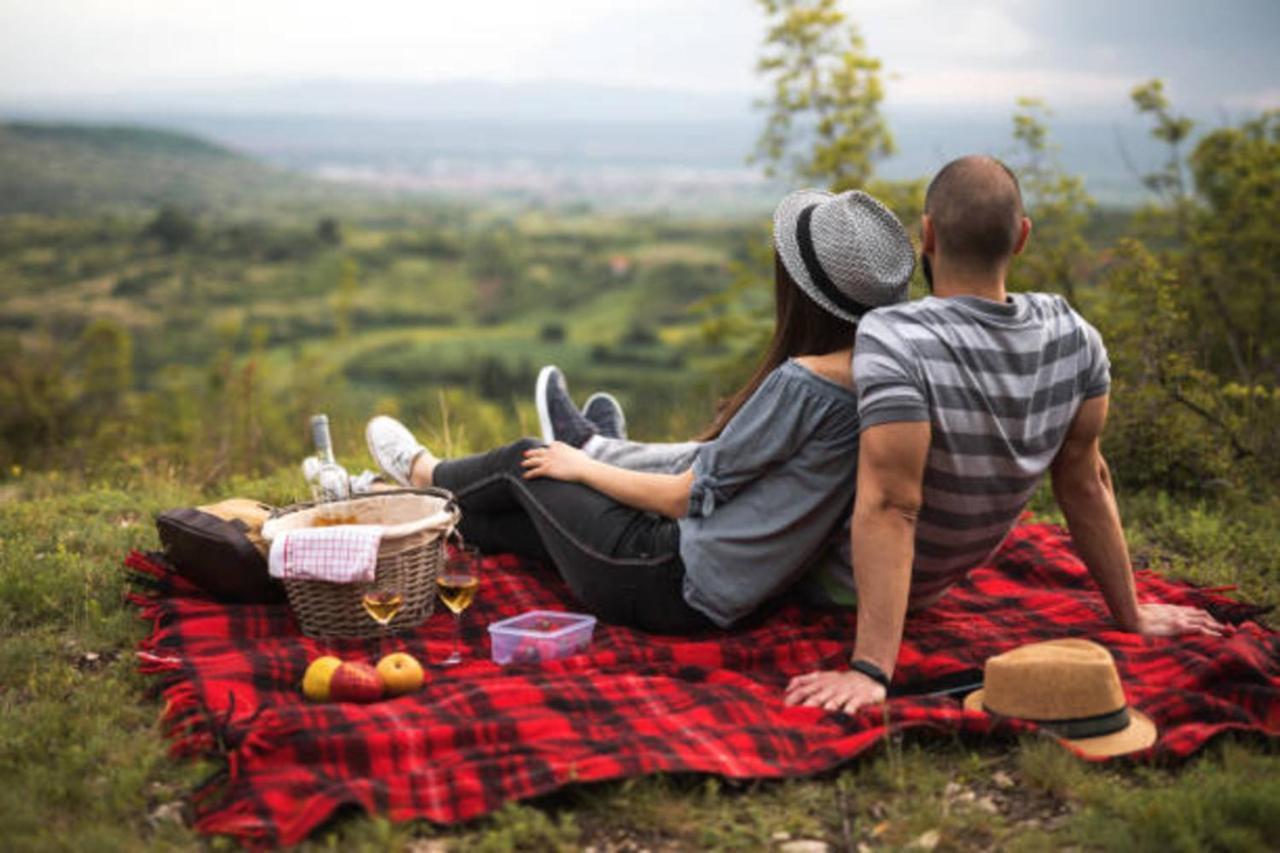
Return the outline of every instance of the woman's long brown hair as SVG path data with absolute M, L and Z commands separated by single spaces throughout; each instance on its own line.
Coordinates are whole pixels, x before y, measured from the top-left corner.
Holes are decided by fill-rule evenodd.
M 790 357 L 825 354 L 853 346 L 857 325 L 837 317 L 813 301 L 794 281 L 775 250 L 775 325 L 772 338 L 754 373 L 745 385 L 721 404 L 713 422 L 696 440 L 707 441 L 716 438 L 771 372 Z

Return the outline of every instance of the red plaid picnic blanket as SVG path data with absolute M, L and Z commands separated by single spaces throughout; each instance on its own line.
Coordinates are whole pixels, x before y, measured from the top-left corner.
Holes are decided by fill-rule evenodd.
M 962 710 L 958 699 L 944 696 L 902 697 L 852 716 L 783 705 L 783 687 L 797 673 L 845 664 L 855 628 L 852 612 L 819 612 L 786 602 L 741 631 L 669 639 L 601 623 L 588 653 L 557 662 L 500 667 L 489 661 L 488 623 L 531 609 L 573 609 L 577 606 L 553 571 L 503 555 L 485 560 L 482 591 L 465 617 L 466 662 L 451 669 L 431 669 L 422 692 L 370 705 L 307 703 L 297 688 L 308 662 L 321 654 L 373 661 L 383 652 L 406 650 L 425 662 L 438 661 L 451 649 L 452 616 L 442 608 L 414 633 L 392 640 L 322 642 L 302 637 L 287 607 L 226 604 L 211 599 L 167 568 L 160 558 L 134 552 L 126 563 L 144 583 L 131 598 L 154 627 L 139 649 L 142 671 L 155 675 L 166 702 L 164 718 L 177 755 L 214 754 L 225 757 L 225 770 L 196 793 L 197 828 L 257 847 L 297 843 L 340 807 L 353 805 L 400 820 L 420 817 L 447 824 L 484 815 L 508 801 L 543 794 L 570 783 L 614 779 L 663 771 L 713 773 L 738 779 L 807 775 L 840 765 L 878 742 L 890 728 L 1011 736 L 1035 727 Z M 1091 637 L 1113 651 L 1131 701 L 1161 727 L 1159 741 L 1138 760 L 1185 758 L 1219 733 L 1238 730 L 1280 737 L 1280 635 L 1252 621 L 1262 610 L 1143 570 L 1137 577 L 1143 599 L 1198 605 L 1239 628 L 1228 638 L 1148 639 L 1117 631 L 1063 530 L 1037 523 L 1015 529 L 989 568 L 979 569 L 927 612 L 910 617 L 894 684 L 917 682 L 980 666 L 987 657 L 1027 642 L 1067 636 Z

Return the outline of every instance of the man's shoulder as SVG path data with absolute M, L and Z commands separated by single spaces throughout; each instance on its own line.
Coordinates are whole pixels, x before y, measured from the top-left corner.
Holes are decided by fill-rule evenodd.
M 930 295 L 920 299 L 876 308 L 864 316 L 862 322 L 873 328 L 879 326 L 953 324 L 959 321 L 970 320 L 987 312 L 976 311 L 971 297 L 938 297 Z M 1070 322 L 1084 322 L 1082 318 L 1061 294 L 1025 291 L 1011 294 L 1009 298 L 1010 309 L 1016 306 L 1015 316 L 1025 321 L 1047 321 L 1063 317 Z
M 945 321 L 945 306 L 934 304 L 942 301 L 932 297 L 925 298 L 876 308 L 864 315 L 859 322 L 858 337 L 898 337 L 909 327 Z
M 1065 297 L 1059 294 L 1029 291 L 1014 294 L 1012 298 L 1023 300 L 1028 309 L 1046 318 L 1057 317 L 1069 317 L 1079 320 L 1080 316 L 1070 304 Z

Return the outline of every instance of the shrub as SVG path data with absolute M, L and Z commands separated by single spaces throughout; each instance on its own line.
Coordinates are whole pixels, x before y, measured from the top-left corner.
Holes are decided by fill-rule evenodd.
M 195 218 L 176 207 L 166 205 L 159 210 L 144 231 L 144 236 L 158 240 L 166 252 L 174 252 L 193 243 L 198 233 L 198 228 Z

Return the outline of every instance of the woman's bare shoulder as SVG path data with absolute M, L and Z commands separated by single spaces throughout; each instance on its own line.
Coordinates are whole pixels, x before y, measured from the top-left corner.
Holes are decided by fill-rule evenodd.
M 810 371 L 830 381 L 850 389 L 855 389 L 852 373 L 852 348 L 821 355 L 799 356 L 791 360 Z

